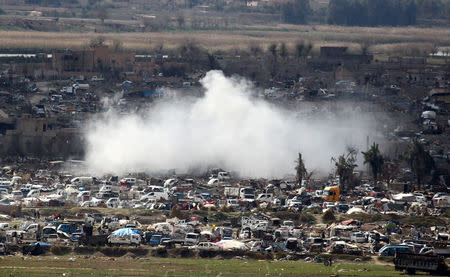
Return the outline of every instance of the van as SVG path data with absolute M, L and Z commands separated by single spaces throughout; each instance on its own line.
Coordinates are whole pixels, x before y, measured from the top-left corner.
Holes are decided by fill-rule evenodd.
M 12 196 L 14 200 L 19 200 L 23 199 L 23 195 L 22 191 L 18 190 L 14 190 L 13 192 L 12 190 Z
M 89 201 L 90 199 L 90 191 L 82 191 L 80 192 L 79 192 L 77 196 L 77 200 L 78 202 L 82 202 Z
M 106 201 L 106 206 L 109 208 L 117 208 L 117 207 L 119 204 L 119 199 L 117 198 L 111 198 Z
M 351 233 L 350 237 L 350 241 L 352 242 L 361 243 L 367 242 L 365 241 L 367 240 L 365 234 L 361 232 L 353 232 L 355 233 Z
M 226 206 L 227 207 L 239 207 L 239 201 L 236 199 L 227 199 Z
M 408 245 L 385 245 L 379 250 L 378 255 L 381 256 L 393 256 L 397 253 L 413 253 L 412 247 Z
M 141 203 L 142 202 L 145 202 L 149 200 L 149 199 L 153 199 L 160 200 L 160 199 L 167 200 L 169 199 L 169 196 L 167 190 L 162 187 L 158 186 L 150 186 L 144 191 L 148 192 L 140 198 Z
M 221 181 L 228 180 L 231 178 L 229 173 L 227 172 L 218 172 L 217 178 Z
M 120 184 L 124 186 L 132 187 L 132 186 L 136 185 L 137 181 L 136 178 L 123 178 L 120 180 Z
M 4 231 L 10 229 L 10 227 L 9 223 L 0 223 L 0 230 Z
M 40 190 L 36 189 L 33 189 L 29 191 L 27 195 L 28 198 L 37 197 L 35 198 L 40 197 Z
M 271 193 L 262 193 L 264 194 L 259 194 L 256 199 L 256 201 L 266 202 L 270 202 L 269 203 L 273 201 L 273 194 Z
M 187 233 L 185 237 L 184 245 L 196 245 L 199 241 L 200 234 L 194 233 Z
M 71 180 L 71 182 L 72 184 L 80 186 L 83 185 L 92 185 L 94 182 L 94 177 L 76 177 Z

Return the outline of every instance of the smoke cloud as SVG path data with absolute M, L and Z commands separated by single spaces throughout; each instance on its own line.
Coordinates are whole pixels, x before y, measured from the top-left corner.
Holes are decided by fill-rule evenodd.
M 138 171 L 151 172 L 163 172 L 173 168 L 182 173 L 194 168 L 220 167 L 227 170 L 238 172 L 241 176 L 275 178 L 294 173 L 295 161 L 298 151 L 302 153 L 307 169 L 320 173 L 328 173 L 333 168 L 329 158 L 345 153 L 349 146 L 364 150 L 366 146 L 366 137 L 374 135 L 376 128 L 373 118 L 350 105 L 336 108 L 334 113 L 327 110 L 311 113 L 311 108 L 298 110 L 286 110 L 250 96 L 255 91 L 248 82 L 240 78 L 226 78 L 221 71 L 209 71 L 201 81 L 206 93 L 201 98 L 175 100 L 159 103 L 138 114 L 122 115 L 112 110 L 101 118 L 93 119 L 86 129 L 86 162 L 89 169 L 97 174 L 110 173 L 121 174 Z

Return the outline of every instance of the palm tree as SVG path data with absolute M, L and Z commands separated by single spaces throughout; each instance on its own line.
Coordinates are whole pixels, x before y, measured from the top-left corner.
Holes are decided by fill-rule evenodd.
M 418 189 L 420 189 L 424 179 L 427 176 L 431 173 L 431 170 L 435 168 L 435 164 L 433 159 L 429 153 L 425 149 L 422 143 L 418 139 L 413 139 L 412 143 L 410 148 L 404 156 L 405 159 L 408 163 L 416 177 Z
M 296 170 L 296 177 L 299 184 L 301 185 L 303 178 L 307 175 L 307 171 L 305 167 L 304 162 L 302 158 L 302 154 L 300 153 L 298 153 L 298 157 L 296 163 L 297 164 L 295 168 Z
M 331 157 L 331 161 L 335 163 L 335 174 L 339 176 L 340 178 L 340 182 L 343 186 L 347 187 L 352 179 L 353 179 L 353 172 L 356 167 L 357 167 L 356 160 L 356 151 L 353 149 L 349 149 L 347 155 L 343 154 L 341 155 L 337 158 Z
M 374 143 L 373 144 L 367 152 L 361 152 L 364 156 L 364 164 L 369 164 L 374 178 L 374 183 L 376 184 L 378 179 L 378 175 L 381 173 L 382 167 L 384 163 L 384 159 L 379 150 L 378 144 Z

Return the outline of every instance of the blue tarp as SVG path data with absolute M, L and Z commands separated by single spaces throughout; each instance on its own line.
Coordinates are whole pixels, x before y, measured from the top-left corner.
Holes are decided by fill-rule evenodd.
M 37 242 L 35 243 L 30 243 L 30 245 L 35 246 L 33 245 L 38 245 L 39 244 L 41 246 L 51 246 L 51 244 L 41 242 Z
M 111 233 L 114 235 L 117 235 L 122 236 L 134 234 L 140 234 L 140 231 L 136 229 L 128 228 L 121 228 L 123 229 L 119 229 Z
M 144 91 L 143 94 L 144 92 L 144 96 L 148 97 L 152 95 L 162 96 L 165 93 L 161 91 Z

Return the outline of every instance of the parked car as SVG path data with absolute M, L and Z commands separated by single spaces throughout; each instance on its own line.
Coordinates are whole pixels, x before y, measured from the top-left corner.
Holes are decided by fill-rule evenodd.
M 211 242 L 201 242 L 196 245 L 189 246 L 188 248 L 190 249 L 207 250 L 219 250 L 219 246 Z
M 394 256 L 396 252 L 397 253 L 413 253 L 412 247 L 408 245 L 385 245 L 379 250 L 378 255 L 381 256 Z

